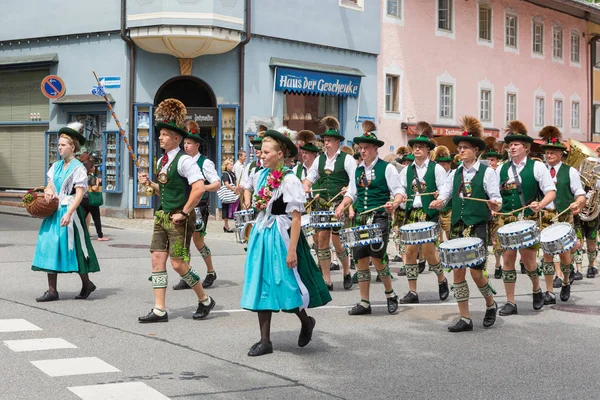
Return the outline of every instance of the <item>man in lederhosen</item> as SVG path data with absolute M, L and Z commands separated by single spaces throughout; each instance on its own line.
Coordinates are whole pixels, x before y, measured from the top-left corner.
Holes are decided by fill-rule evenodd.
M 514 211 L 528 206 L 523 212 L 526 219 L 537 221 L 537 214 L 555 199 L 556 188 L 548 170 L 542 162 L 531 160 L 528 156 L 533 138 L 527 135 L 527 129 L 521 121 L 510 121 L 506 129 L 505 143 L 509 145 L 509 153 L 512 160 L 504 164 L 496 171 L 499 177 L 501 195 L 503 199 L 501 213 L 509 214 L 505 216 L 497 215 L 499 228 L 509 223 L 517 221 L 519 212 Z M 507 303 L 500 309 L 499 314 L 505 316 L 518 313 L 514 295 L 517 276 L 515 269 L 517 250 L 505 250 L 503 254 L 503 271 L 502 275 L 507 297 Z M 518 250 L 527 274 L 532 281 L 533 299 L 533 310 L 540 310 L 544 304 L 543 296 L 537 271 L 536 253 L 540 246 L 539 243 L 530 247 Z
M 146 174 L 140 173 L 137 178 L 141 184 L 150 184 L 160 198 L 160 204 L 155 216 L 154 229 L 150 250 L 152 255 L 152 272 L 151 281 L 154 289 L 155 307 L 146 315 L 138 318 L 139 323 L 168 322 L 168 315 L 166 309 L 165 300 L 168 277 L 166 266 L 167 259 L 170 257 L 173 268 L 194 291 L 198 298 L 198 307 L 192 319 L 204 319 L 215 306 L 215 301 L 204 292 L 202 285 L 198 285 L 200 278 L 195 270 L 189 266 L 189 248 L 196 221 L 194 209 L 204 194 L 204 178 L 197 163 L 189 156 L 184 154 L 179 147 L 182 139 L 188 135 L 183 125 L 186 117 L 186 107 L 177 99 L 166 99 L 158 105 L 155 114 L 160 146 L 165 152 L 162 159 L 158 161 L 158 183 L 151 182 Z M 189 184 L 191 191 L 188 196 L 186 191 Z
M 187 120 L 185 124 L 188 135 L 184 140 L 184 150 L 198 165 L 204 177 L 205 191 L 200 201 L 195 209 L 196 215 L 196 222 L 194 232 L 192 239 L 196 247 L 203 259 L 207 267 L 207 274 L 202 284 L 203 288 L 211 287 L 218 276 L 214 270 L 210 248 L 205 243 L 206 230 L 209 214 L 209 192 L 216 192 L 220 187 L 220 179 L 213 162 L 200 153 L 201 138 L 198 124 L 192 120 Z M 175 290 L 189 289 L 189 286 L 182 278 L 179 283 L 172 288 Z
M 322 121 L 326 129 L 322 136 L 326 153 L 320 155 L 308 172 L 307 178 L 303 181 L 305 192 L 309 193 L 313 184 L 317 183 L 321 191 L 316 208 L 320 211 L 327 211 L 342 201 L 342 191 L 347 189 L 350 179 L 356 168 L 356 162 L 353 157 L 340 151 L 340 144 L 344 137 L 340 132 L 340 123 L 335 117 L 325 117 Z M 352 280 L 348 255 L 347 251 L 342 247 L 339 237 L 339 228 L 322 228 L 317 230 L 318 242 L 317 256 L 323 275 L 324 279 L 328 286 L 329 290 L 333 290 L 330 272 L 331 254 L 329 244 L 332 240 L 338 258 L 343 268 L 343 283 L 344 289 L 349 290 L 352 286 Z
M 430 207 L 430 202 L 435 199 L 433 195 L 422 196 L 418 193 L 435 193 L 443 186 L 447 175 L 445 170 L 439 165 L 429 159 L 429 154 L 436 146 L 430 139 L 433 135 L 433 130 L 429 123 L 422 121 L 417 123 L 415 128 L 418 136 L 408 141 L 413 150 L 414 162 L 400 172 L 400 183 L 401 193 L 406 199 L 405 224 L 426 221 L 439 223 L 439 211 Z M 410 290 L 405 297 L 401 299 L 399 303 L 419 303 L 419 298 L 417 292 L 417 281 L 419 274 L 419 267 L 417 263 L 417 256 L 419 249 L 419 245 L 406 245 L 406 255 L 405 268 Z M 449 288 L 437 252 L 435 241 L 420 245 L 423 253 L 429 264 L 429 269 L 435 273 L 438 281 L 439 297 L 442 301 L 446 300 L 449 294 Z
M 541 147 L 545 152 L 545 156 L 548 169 L 556 187 L 556 195 L 555 200 L 547 205 L 542 212 L 542 230 L 553 223 L 552 219 L 567 209 L 571 210 L 559 216 L 558 221 L 573 225 L 574 221 L 573 216 L 581 211 L 586 202 L 585 192 L 582 186 L 579 172 L 574 168 L 562 163 L 562 157 L 567 148 L 561 140 L 561 132 L 555 126 L 545 126 L 538 135 L 543 138 L 545 142 Z M 553 260 L 553 255 L 544 253 L 541 268 L 545 280 L 546 288 L 544 299 L 544 305 L 556 304 L 556 299 L 553 290 L 553 281 L 555 273 L 555 266 Z M 571 283 L 569 278 L 573 267 L 571 259 L 571 252 L 575 252 L 574 248 L 560 254 L 560 269 L 563 275 L 563 280 L 560 293 L 560 299 L 566 302 L 570 297 L 570 287 Z
M 484 149 L 485 144 L 481 137 L 483 130 L 481 123 L 476 118 L 466 116 L 461 121 L 462 135 L 453 137 L 462 162 L 460 166 L 452 172 L 442 189 L 438 198 L 429 205 L 440 210 L 451 198 L 452 202 L 451 239 L 463 237 L 473 237 L 480 238 L 483 242 L 484 248 L 487 252 L 488 232 L 488 223 L 491 218 L 490 210 L 495 211 L 500 209 L 502 199 L 499 192 L 499 185 L 497 176 L 494 170 L 480 163 L 477 159 L 477 153 Z M 449 332 L 473 331 L 473 323 L 470 317 L 469 308 L 470 291 L 466 278 L 466 268 L 453 269 L 454 281 L 454 293 L 461 317 L 454 325 L 448 327 Z M 486 268 L 487 257 L 482 263 L 470 267 L 471 276 L 485 300 L 486 310 L 483 321 L 483 327 L 490 327 L 496 322 L 497 305 L 493 298 L 494 293 L 484 272 Z M 487 202 L 471 200 L 465 198 L 488 200 Z
M 393 165 L 380 159 L 378 155 L 378 148 L 383 146 L 384 142 L 378 139 L 374 132 L 375 124 L 366 120 L 363 124 L 364 134 L 360 137 L 354 138 L 354 143 L 359 144 L 362 161 L 351 178 L 349 188 L 342 202 L 336 209 L 336 216 L 340 218 L 346 207 L 354 203 L 357 225 L 378 224 L 382 232 L 382 243 L 364 245 L 353 248 L 353 259 L 357 261 L 356 267 L 361 299 L 348 313 L 352 315 L 371 314 L 370 297 L 370 287 L 371 273 L 369 267 L 371 259 L 385 288 L 388 312 L 393 313 L 398 309 L 398 298 L 392 287 L 392 279 L 389 268 L 386 253 L 389 235 L 390 217 L 403 199 L 400 193 L 398 171 Z

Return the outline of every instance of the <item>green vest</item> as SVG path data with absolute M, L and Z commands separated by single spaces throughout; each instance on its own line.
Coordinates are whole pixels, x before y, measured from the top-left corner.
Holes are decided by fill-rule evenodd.
M 516 188 L 508 190 L 505 186 L 505 183 L 508 179 L 508 170 L 512 169 L 510 161 L 502 165 L 500 172 L 500 192 L 503 200 L 502 205 L 501 212 L 506 213 L 520 208 L 525 205 L 522 205 Z M 524 201 L 528 204 L 537 199 L 540 189 L 534 174 L 534 167 L 535 161 L 528 158 L 525 166 L 519 174 Z M 531 216 L 534 214 L 528 207 L 525 211 L 525 216 Z
M 325 170 L 326 154 L 322 154 L 319 158 L 318 170 L 319 174 L 319 179 L 317 180 L 319 187 L 327 191 L 322 192 L 320 197 L 329 201 L 341 191 L 343 187 L 348 186 L 349 181 L 349 177 L 344 167 L 345 159 L 349 155 L 341 151 L 334 164 L 334 171 Z
M 179 151 L 167 169 L 167 182 L 163 184 L 159 182 L 160 196 L 160 201 L 159 210 L 162 210 L 168 213 L 183 208 L 188 199 L 186 192 L 188 185 L 187 179 L 179 175 L 177 167 L 179 160 L 183 154 L 183 152 Z
M 463 166 L 460 166 L 455 173 L 453 182 L 452 209 L 451 225 L 453 226 L 461 220 L 468 226 L 472 226 L 476 224 L 487 223 L 490 219 L 491 214 L 486 203 L 466 200 L 460 197 L 461 190 L 461 186 L 463 182 Z M 470 183 L 472 192 L 470 198 L 489 199 L 484 189 L 484 177 L 487 166 L 480 164 L 479 168 Z
M 302 181 L 302 174 L 304 166 L 301 162 L 300 164 L 297 165 L 296 172 L 296 177 L 300 180 Z
M 414 192 L 412 185 L 415 178 L 415 172 L 414 161 L 412 165 L 407 166 L 407 178 L 406 191 L 408 199 L 406 205 L 407 214 L 412 210 L 414 198 L 413 196 Z M 430 160 L 429 162 L 427 170 L 424 176 L 425 186 L 425 193 L 434 192 L 438 190 L 436 183 L 435 174 L 436 163 Z M 435 217 L 439 212 L 438 210 L 429 208 L 429 205 L 434 198 L 433 196 L 429 195 L 427 196 L 422 196 L 421 201 L 423 210 L 428 217 L 431 218 Z
M 385 175 L 385 171 L 389 163 L 379 159 L 378 160 L 373 169 L 371 178 L 372 178 L 367 187 L 365 187 L 362 177 L 365 170 L 365 166 L 359 166 L 356 170 L 356 180 L 357 198 L 354 207 L 355 211 L 359 213 L 382 205 L 390 200 L 390 194 Z
M 198 158 L 197 163 L 199 167 L 201 172 L 202 172 L 203 176 L 205 176 L 203 171 L 203 165 L 206 159 L 208 158 L 204 157 L 206 156 L 200 155 L 199 160 Z M 209 198 L 209 192 L 207 191 L 205 191 L 201 199 L 201 201 L 206 200 Z M 210 182 L 205 177 L 204 184 L 206 185 L 210 184 Z
M 571 167 L 563 163 L 560 168 L 556 175 L 556 196 L 555 200 L 554 200 L 557 212 L 561 212 L 568 208 L 574 200 L 574 195 L 571 191 L 570 184 L 570 169 Z

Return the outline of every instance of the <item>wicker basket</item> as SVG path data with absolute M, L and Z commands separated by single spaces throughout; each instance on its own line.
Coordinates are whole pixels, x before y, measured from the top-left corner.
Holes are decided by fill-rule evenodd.
M 32 193 L 37 193 L 37 197 L 33 201 L 29 203 L 24 203 L 24 205 L 29 214 L 35 217 L 44 218 L 49 216 L 56 212 L 59 203 L 58 198 L 54 197 L 49 201 L 46 200 L 43 194 L 44 192 L 44 187 L 40 186 L 33 189 Z

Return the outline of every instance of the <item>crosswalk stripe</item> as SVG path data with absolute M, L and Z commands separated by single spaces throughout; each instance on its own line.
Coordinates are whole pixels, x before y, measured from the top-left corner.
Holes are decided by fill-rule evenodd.
M 38 331 L 42 329 L 35 325 L 29 322 L 24 319 L 0 319 L 0 332 L 10 332 L 33 331 Z
M 120 383 L 96 385 L 73 387 L 69 387 L 68 389 L 83 400 L 169 400 L 169 398 L 142 382 L 130 382 L 126 383 Z
M 44 338 L 40 339 L 34 339 L 12 340 L 7 340 L 3 342 L 7 347 L 15 352 L 21 352 L 34 351 L 58 349 L 78 348 L 75 345 L 63 339 L 59 338 Z
M 78 375 L 114 372 L 120 372 L 120 370 L 96 357 L 82 357 L 80 358 L 74 358 L 31 361 L 31 363 L 43 372 L 52 377 Z

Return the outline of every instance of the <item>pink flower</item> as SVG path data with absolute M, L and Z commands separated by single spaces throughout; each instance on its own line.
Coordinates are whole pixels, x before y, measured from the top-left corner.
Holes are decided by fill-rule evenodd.
M 283 173 L 279 170 L 274 170 L 272 173 L 272 177 L 275 179 L 279 180 L 283 177 Z

